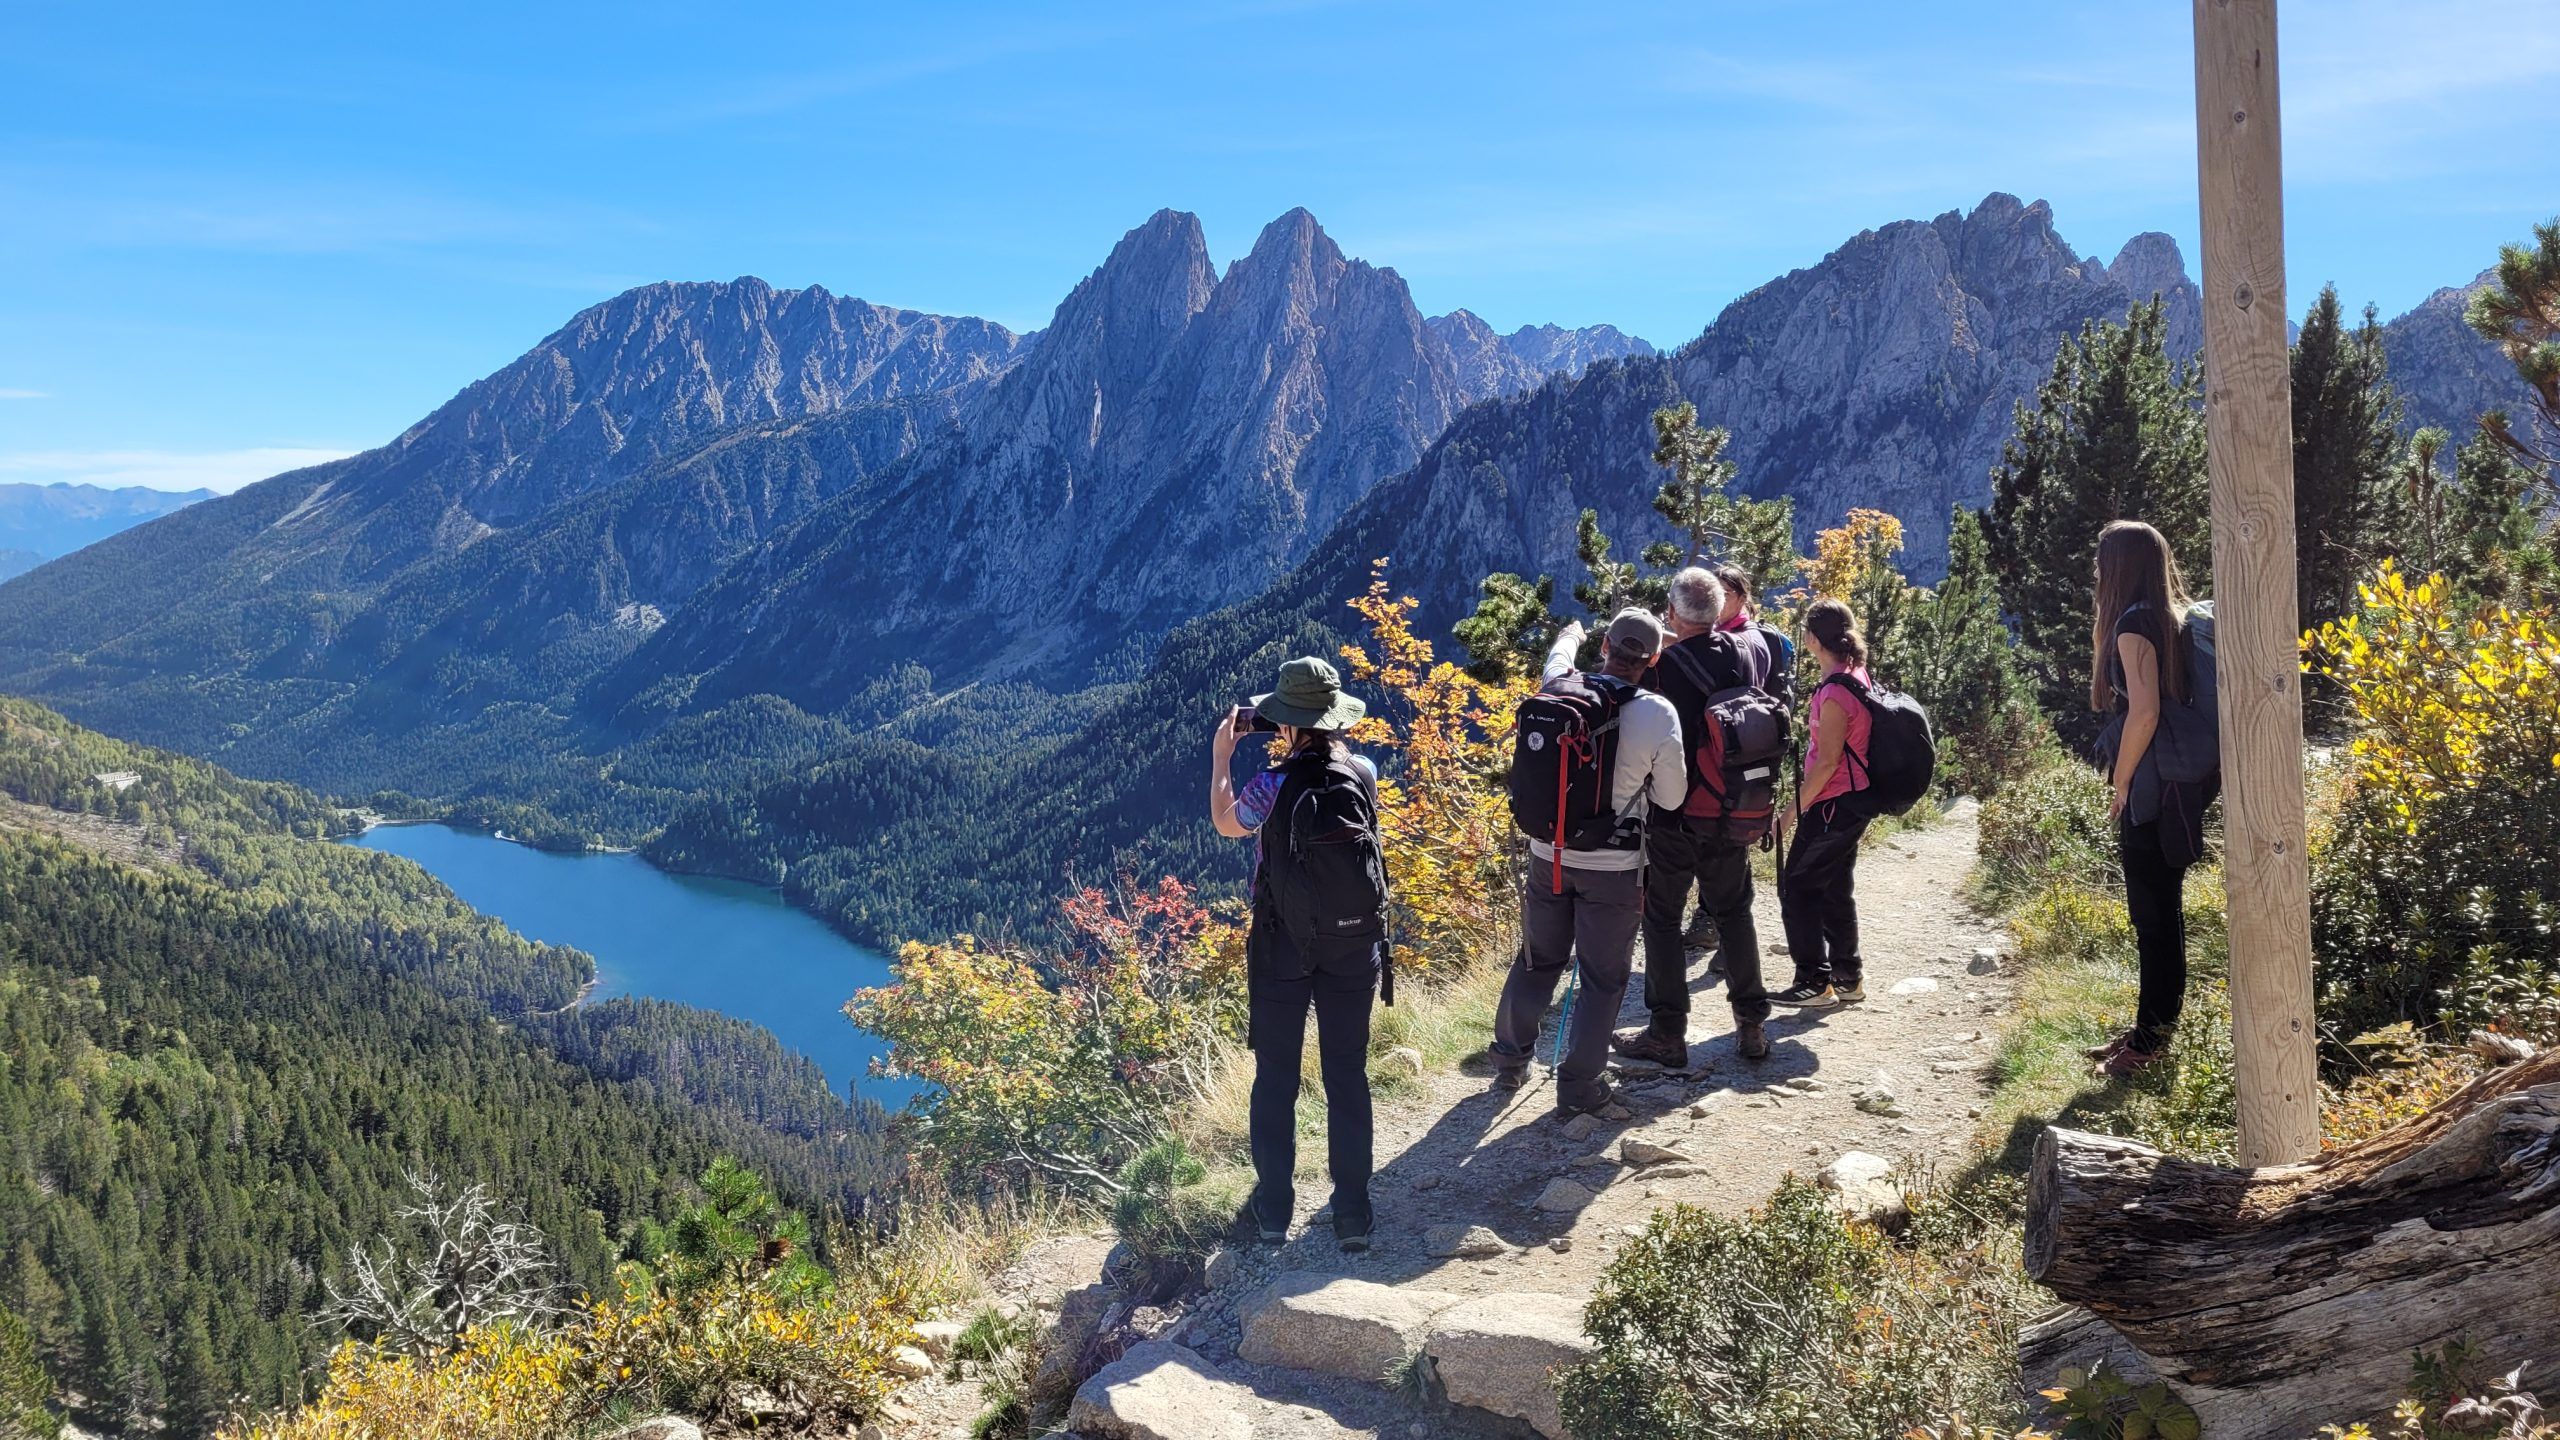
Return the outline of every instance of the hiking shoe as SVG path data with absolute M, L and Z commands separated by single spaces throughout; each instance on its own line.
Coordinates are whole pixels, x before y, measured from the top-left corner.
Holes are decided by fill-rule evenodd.
M 1830 985 L 1817 983 L 1800 983 L 1768 996 L 1772 1003 L 1798 1009 L 1818 1010 L 1834 1007 L 1840 1002 Z
M 1232 1232 L 1239 1242 L 1256 1242 L 1276 1245 L 1287 1242 L 1286 1228 L 1273 1228 L 1262 1221 L 1252 1202 L 1249 1198 L 1240 1208 L 1234 1221 Z
M 1867 997 L 1861 981 L 1852 981 L 1845 985 L 1834 984 L 1833 993 L 1839 1004 L 1852 1004 L 1864 1001 Z
M 1371 1244 L 1370 1236 L 1374 1217 L 1366 1216 L 1348 1220 L 1337 1215 L 1332 1223 L 1340 1249 L 1345 1253 L 1356 1254 L 1368 1252 Z
M 1555 1107 L 1555 1113 L 1562 1118 L 1583 1114 L 1598 1115 L 1614 1107 L 1621 1107 L 1621 1097 L 1614 1088 L 1606 1088 L 1596 1097 L 1584 1103 L 1567 1102 L 1560 1095 Z
M 1764 1022 L 1739 1022 L 1737 1026 L 1737 1048 L 1744 1059 L 1756 1061 L 1766 1059 L 1770 1053 L 1770 1043 L 1767 1037 Z
M 1492 1088 L 1498 1091 L 1517 1091 L 1525 1088 L 1528 1080 L 1528 1065 L 1513 1065 L 1495 1069 L 1492 1076 Z
M 2085 1048 L 2082 1053 L 2093 1063 L 2104 1063 L 2132 1042 L 2132 1032 L 2126 1030 L 2098 1045 Z
M 2097 1066 L 2097 1074 L 2107 1078 L 2126 1078 L 2135 1075 L 2158 1059 L 2162 1051 L 2139 1049 L 2128 1037 L 2125 1042 Z
M 1612 1048 L 1620 1055 L 1630 1059 L 1655 1063 L 1669 1069 L 1683 1069 L 1688 1065 L 1689 1051 L 1685 1038 L 1677 1038 L 1649 1029 L 1631 1035 L 1613 1036 Z

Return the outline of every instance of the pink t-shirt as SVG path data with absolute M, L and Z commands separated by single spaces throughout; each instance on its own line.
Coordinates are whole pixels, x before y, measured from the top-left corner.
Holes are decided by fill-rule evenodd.
M 1815 689 L 1809 721 L 1809 737 L 1804 759 L 1805 773 L 1810 774 L 1829 717 L 1846 714 L 1843 730 L 1843 758 L 1812 803 L 1818 804 L 1833 800 L 1854 788 L 1866 787 L 1865 765 L 1873 719 L 1862 702 L 1845 688 L 1824 683 Z M 1844 672 L 1866 685 L 1873 683 L 1864 667 L 1852 667 Z

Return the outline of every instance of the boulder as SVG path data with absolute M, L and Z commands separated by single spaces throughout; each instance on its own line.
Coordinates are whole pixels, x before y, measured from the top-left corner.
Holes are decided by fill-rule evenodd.
M 1245 1412 L 1251 1393 L 1223 1378 L 1194 1351 L 1167 1342 L 1147 1342 L 1136 1347 L 1092 1376 L 1077 1390 L 1067 1416 L 1067 1429 L 1098 1440 L 1251 1440 L 1253 1427 Z
M 1525 1421 L 1550 1440 L 1568 1440 L 1549 1372 L 1583 1359 L 1592 1347 L 1582 1332 L 1582 1301 L 1545 1292 L 1486 1295 L 1444 1311 L 1432 1321 L 1424 1349 L 1449 1401 Z
M 1300 1273 L 1282 1277 L 1245 1300 L 1237 1310 L 1243 1333 L 1237 1356 L 1248 1363 L 1319 1372 L 1378 1383 L 1412 1351 L 1433 1316 L 1457 1302 L 1456 1296 L 1433 1290 L 1388 1286 L 1356 1279 Z
M 1819 1171 L 1816 1184 L 1830 1195 L 1832 1207 L 1852 1219 L 1890 1227 L 1908 1215 L 1908 1200 L 1900 1186 L 1891 1179 L 1893 1164 L 1885 1158 L 1861 1151 L 1849 1151 Z
M 1878 1070 L 1867 1084 L 1854 1094 L 1855 1104 L 1860 1111 L 1889 1118 L 1898 1118 L 1906 1114 L 1895 1093 L 1893 1078 L 1888 1071 Z
M 662 1416 L 646 1420 L 611 1433 L 603 1440 L 704 1440 L 703 1433 L 693 1422 L 674 1416 Z
M 1888 994 L 1894 996 L 1910 996 L 1935 992 L 1940 988 L 1937 979 L 1926 976 L 1910 976 L 1895 982 L 1888 990 Z
M 934 1320 L 921 1323 L 916 1327 L 917 1347 L 938 1361 L 948 1358 L 966 1327 L 964 1323 L 953 1320 Z
M 1489 1258 L 1507 1253 L 1510 1247 L 1499 1235 L 1481 1226 L 1447 1224 L 1433 1226 L 1426 1230 L 1424 1237 L 1428 1253 L 1435 1258 Z
M 1977 976 L 1986 976 L 1998 974 L 2001 968 L 2001 957 L 1998 949 L 1984 947 L 1976 950 L 1968 965 L 1968 973 Z
M 1210 1253 L 1204 1262 L 1202 1271 L 1204 1286 L 1213 1289 L 1221 1288 L 1234 1281 L 1241 1267 L 1241 1259 L 1237 1251 L 1229 1247 L 1221 1246 Z
M 1558 1178 L 1549 1182 L 1533 1202 L 1533 1208 L 1543 1212 L 1556 1213 L 1575 1211 L 1588 1206 L 1598 1197 L 1596 1191 L 1571 1179 Z
M 924 1350 L 915 1346 L 900 1345 L 891 1351 L 887 1364 L 892 1373 L 909 1379 L 921 1378 L 933 1374 L 937 1368 L 934 1358 Z
M 1593 1114 L 1585 1112 L 1576 1114 L 1563 1122 L 1562 1132 L 1568 1140 L 1581 1140 L 1587 1138 L 1597 1126 L 1599 1122 Z

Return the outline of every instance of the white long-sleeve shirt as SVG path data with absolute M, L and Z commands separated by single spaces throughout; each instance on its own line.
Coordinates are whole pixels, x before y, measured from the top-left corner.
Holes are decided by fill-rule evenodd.
M 1667 698 L 1649 691 L 1640 691 L 1619 710 L 1617 750 L 1611 784 L 1611 806 L 1616 815 L 1644 817 L 1647 803 L 1669 809 L 1681 807 L 1687 796 L 1687 768 L 1678 713 Z M 1605 871 L 1632 870 L 1644 865 L 1643 851 L 1566 849 L 1562 862 L 1570 868 Z M 1542 669 L 1542 685 L 1575 671 L 1574 652 L 1579 636 L 1570 630 L 1559 636 Z M 1540 862 L 1552 863 L 1555 857 L 1552 845 L 1531 839 L 1531 854 Z

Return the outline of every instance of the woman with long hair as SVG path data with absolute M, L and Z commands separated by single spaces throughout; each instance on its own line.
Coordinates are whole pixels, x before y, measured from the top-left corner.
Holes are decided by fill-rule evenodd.
M 1343 692 L 1336 669 L 1319 657 L 1302 657 L 1283 664 L 1275 689 L 1222 717 L 1214 737 L 1209 802 L 1212 824 L 1224 836 L 1257 841 L 1250 923 L 1247 938 L 1248 1045 L 1256 1063 L 1249 1101 L 1249 1141 L 1257 1182 L 1238 1222 L 1245 1235 L 1271 1244 L 1284 1241 L 1293 1218 L 1297 1104 L 1308 1016 L 1314 1014 L 1326 1107 L 1333 1229 L 1345 1252 L 1368 1250 L 1372 1219 L 1373 1115 L 1367 1066 L 1372 1001 L 1380 987 L 1385 957 L 1377 942 L 1293 937 L 1273 892 L 1271 851 L 1292 845 L 1291 827 L 1308 824 L 1299 801 L 1328 782 L 1362 789 L 1374 822 L 1376 770 L 1372 762 L 1349 751 L 1342 734 L 1365 714 L 1364 702 Z M 1268 763 L 1238 790 L 1233 783 L 1232 756 L 1244 735 L 1269 733 Z
M 2212 785 L 2168 782 L 2159 775 L 2154 743 L 2160 732 L 2164 703 L 2184 703 L 2189 687 L 2187 620 L 2191 606 L 2171 547 L 2160 531 L 2140 521 L 2118 520 L 2103 529 L 2096 549 L 2090 702 L 2093 710 L 2111 715 L 2099 749 L 2110 773 L 2117 833 L 2128 906 L 2139 957 L 2139 998 L 2132 1027 L 2089 1053 L 2107 1077 L 2129 1076 L 2150 1064 L 2166 1046 L 2183 1009 L 2187 972 L 2182 887 L 2187 871 L 2204 852 L 2203 811 L 2213 797 Z
M 1775 1003 L 1801 1009 L 1820 1009 L 1864 1000 L 1863 965 L 1854 894 L 1854 868 L 1869 818 L 1841 800 L 1851 792 L 1865 787 L 1872 720 L 1861 692 L 1870 685 L 1867 645 L 1847 604 L 1825 597 L 1807 607 L 1803 631 L 1822 672 L 1809 704 L 1809 741 L 1793 804 L 1792 839 L 1779 880 L 1781 917 L 1795 968 L 1794 984 L 1769 997 Z

